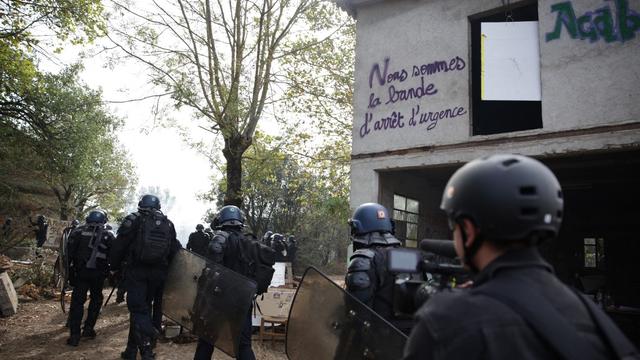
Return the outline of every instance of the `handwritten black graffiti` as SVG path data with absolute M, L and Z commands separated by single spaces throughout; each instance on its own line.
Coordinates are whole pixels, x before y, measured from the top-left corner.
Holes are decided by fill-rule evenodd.
M 616 9 L 614 18 L 610 5 L 606 5 L 596 10 L 587 12 L 581 16 L 577 17 L 571 2 L 567 1 L 551 5 L 551 12 L 557 14 L 554 30 L 546 34 L 545 38 L 547 42 L 561 38 L 563 26 L 572 39 L 588 40 L 593 43 L 601 39 L 608 43 L 619 41 L 624 42 L 634 38 L 636 32 L 640 30 L 640 14 L 629 8 L 628 0 L 613 0 Z
M 424 76 L 421 77 L 420 85 L 403 89 L 396 89 L 394 85 L 390 85 L 388 89 L 388 100 L 384 103 L 386 104 L 409 100 L 415 98 L 419 99 L 425 96 L 435 95 L 438 91 L 433 83 L 431 83 L 425 86 Z
M 466 62 L 461 58 L 457 56 L 448 61 L 439 60 L 428 63 L 413 65 L 410 67 L 411 71 L 411 76 L 415 77 L 427 75 L 432 75 L 441 72 L 459 71 L 464 69 L 466 66 Z M 409 72 L 403 68 L 393 71 L 389 71 L 390 58 L 388 57 L 384 59 L 382 69 L 380 64 L 376 63 L 373 65 L 369 74 L 369 88 L 372 89 L 374 85 L 374 79 L 379 86 L 381 86 L 395 81 L 399 82 L 403 82 L 408 79 Z
M 426 126 L 427 131 L 433 130 L 438 125 L 439 120 L 448 119 L 452 119 L 467 114 L 467 110 L 462 106 L 457 106 L 440 110 L 421 112 L 420 104 L 411 108 L 411 115 L 407 120 L 405 115 L 400 111 L 393 111 L 388 116 L 384 116 L 373 122 L 373 114 L 369 112 L 365 113 L 364 121 L 360 127 L 359 132 L 360 137 L 363 138 L 370 134 L 373 131 L 379 131 L 396 129 L 400 129 L 406 126 L 415 127 L 419 125 Z

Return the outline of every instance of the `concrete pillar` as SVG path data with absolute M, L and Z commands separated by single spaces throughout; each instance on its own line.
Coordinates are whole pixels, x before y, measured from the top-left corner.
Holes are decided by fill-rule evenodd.
M 17 295 L 12 282 L 7 273 L 8 272 L 2 272 L 0 275 L 0 315 L 5 316 L 9 316 L 14 315 L 17 311 L 18 300 Z

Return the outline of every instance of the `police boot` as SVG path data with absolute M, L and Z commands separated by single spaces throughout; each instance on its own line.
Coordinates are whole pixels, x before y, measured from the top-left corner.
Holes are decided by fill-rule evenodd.
M 140 351 L 141 355 L 141 359 L 144 360 L 154 360 L 155 358 L 155 353 L 153 353 L 151 345 L 146 345 L 140 348 L 142 349 Z
M 84 328 L 82 332 L 81 336 L 84 337 L 91 339 L 95 339 L 96 337 L 96 332 L 91 328 Z
M 131 360 L 135 360 L 137 355 L 137 348 L 132 348 L 128 347 L 124 350 L 126 351 L 121 352 L 120 356 L 122 359 Z
M 75 347 L 79 345 L 80 339 L 80 334 L 73 334 L 67 339 L 66 343 L 71 346 L 73 346 Z

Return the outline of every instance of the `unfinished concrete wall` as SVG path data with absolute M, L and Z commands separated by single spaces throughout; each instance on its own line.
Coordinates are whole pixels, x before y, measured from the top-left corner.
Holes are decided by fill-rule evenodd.
M 417 1 L 408 0 L 378 2 L 358 8 L 353 135 L 353 155 L 398 149 L 466 142 L 476 137 L 471 136 L 469 88 L 470 61 L 469 16 L 501 7 L 502 2 L 494 0 L 447 0 Z M 562 130 L 640 121 L 640 46 L 640 29 L 630 18 L 640 12 L 640 0 L 576 0 L 572 1 L 540 0 L 538 5 L 541 60 L 542 112 L 543 129 L 526 131 L 534 134 Z M 613 35 L 606 37 L 590 35 L 593 25 L 607 23 L 602 14 L 611 14 Z M 440 61 L 446 64 L 446 70 L 423 74 L 422 69 L 434 69 L 433 64 Z M 427 118 L 429 112 L 449 115 L 443 119 L 419 122 Z M 417 95 L 407 101 L 402 97 L 411 89 Z M 556 25 L 565 19 L 570 25 L 562 23 L 556 38 Z M 571 7 L 574 15 L 567 15 L 567 6 Z M 506 134 L 515 137 L 522 132 Z

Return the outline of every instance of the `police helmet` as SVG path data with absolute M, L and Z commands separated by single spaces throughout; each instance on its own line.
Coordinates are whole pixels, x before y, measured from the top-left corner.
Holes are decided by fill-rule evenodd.
M 139 200 L 138 207 L 139 209 L 150 208 L 158 210 L 162 209 L 161 208 L 160 201 L 158 197 L 153 195 L 148 194 L 143 196 L 142 197 L 140 201 Z
M 272 237 L 273 233 L 272 231 L 267 231 L 263 236 L 263 240 L 267 240 Z
M 274 233 L 272 237 L 272 241 L 271 245 L 273 249 L 279 252 L 285 251 L 286 247 L 284 241 L 284 237 L 282 234 L 278 233 Z
M 204 226 L 201 224 L 197 224 L 196 229 L 197 231 L 201 231 L 204 230 Z
M 476 159 L 466 164 L 455 172 L 446 185 L 442 199 L 441 208 L 447 214 L 451 227 L 463 218 L 468 218 L 477 226 L 484 239 L 496 242 L 531 239 L 539 240 L 557 237 L 563 214 L 563 196 L 559 182 L 550 169 L 537 160 L 521 155 L 501 154 Z
M 380 204 L 374 203 L 366 203 L 359 206 L 354 212 L 352 218 L 348 220 L 351 230 L 351 234 L 354 236 L 362 235 L 373 232 L 386 233 L 393 233 L 394 229 L 394 225 L 386 208 Z
M 222 208 L 214 220 L 215 227 L 228 226 L 242 226 L 245 220 L 242 212 L 237 206 L 231 205 L 227 205 Z
M 76 219 L 74 219 L 71 224 L 72 227 L 77 227 L 79 225 L 79 221 Z
M 108 220 L 108 218 L 106 212 L 102 210 L 94 210 L 90 212 L 86 218 L 86 223 L 90 223 L 105 224 Z

